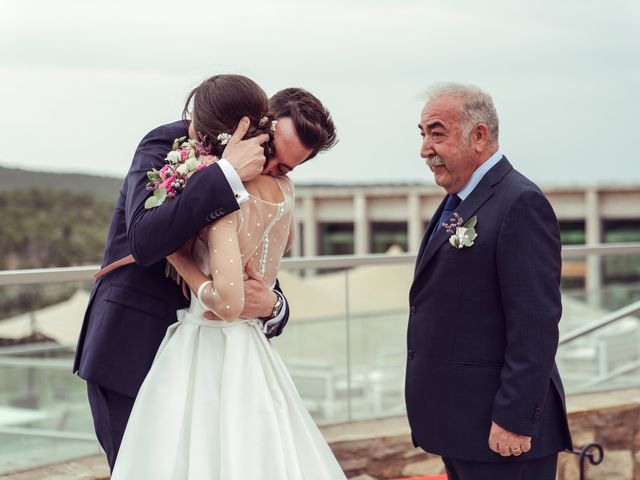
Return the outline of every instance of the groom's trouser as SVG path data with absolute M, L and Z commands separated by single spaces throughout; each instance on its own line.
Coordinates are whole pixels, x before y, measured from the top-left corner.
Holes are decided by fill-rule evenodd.
M 134 404 L 135 398 L 124 395 L 105 388 L 87 381 L 88 397 L 94 424 L 94 428 L 99 442 L 105 452 L 111 471 L 113 469 L 127 422 Z
M 557 458 L 557 454 L 529 461 L 524 461 L 505 463 L 477 462 L 443 458 L 446 469 L 448 480 L 556 480 Z

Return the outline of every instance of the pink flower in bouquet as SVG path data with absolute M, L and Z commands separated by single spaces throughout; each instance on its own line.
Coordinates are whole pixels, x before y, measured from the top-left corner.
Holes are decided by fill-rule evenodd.
M 218 159 L 210 154 L 210 148 L 205 148 L 201 145 L 205 143 L 206 137 L 202 137 L 201 142 L 188 141 L 186 136 L 175 139 L 171 150 L 165 158 L 166 164 L 158 170 L 154 167 L 146 173 L 149 181 L 146 185 L 146 189 L 154 193 L 153 198 L 149 197 L 145 203 L 145 209 L 156 208 L 164 203 L 165 198 L 174 198 L 183 192 L 188 180 L 194 172 L 203 169 Z M 160 193 L 165 192 L 166 196 Z
M 159 174 L 161 178 L 163 181 L 166 180 L 167 176 L 167 172 L 170 171 L 170 167 L 169 165 L 165 165 L 159 172 Z
M 167 195 L 171 197 L 175 196 L 175 191 L 171 185 L 174 181 L 175 182 L 176 178 L 175 176 L 171 176 L 166 179 L 165 179 L 161 185 L 161 186 L 165 188 Z

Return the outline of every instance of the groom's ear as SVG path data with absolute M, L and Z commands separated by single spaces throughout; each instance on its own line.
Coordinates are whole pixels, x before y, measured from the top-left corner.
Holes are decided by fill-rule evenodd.
M 489 129 L 487 125 L 483 123 L 478 123 L 480 124 L 475 125 L 471 132 L 471 142 L 474 148 L 477 153 L 482 153 L 490 142 L 489 135 Z

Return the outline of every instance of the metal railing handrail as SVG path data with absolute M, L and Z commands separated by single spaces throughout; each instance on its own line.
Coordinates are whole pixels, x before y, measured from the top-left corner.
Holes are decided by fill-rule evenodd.
M 283 259 L 281 267 L 285 270 L 344 269 L 363 266 L 409 264 L 414 263 L 417 255 L 408 253 L 394 255 L 384 254 L 324 256 L 308 257 L 296 257 Z M 98 271 L 99 266 L 95 265 L 87 266 L 0 271 L 0 286 L 81 281 L 90 281 L 94 273 Z M 604 255 L 613 256 L 635 254 L 640 254 L 640 242 L 629 244 L 603 244 L 591 246 L 566 246 L 562 248 L 562 258 L 586 257 L 592 255 Z M 579 328 L 560 337 L 558 344 L 562 345 L 600 329 L 630 315 L 640 312 L 640 302 L 636 302 L 607 315 L 601 319 Z
M 291 257 L 283 259 L 281 268 L 285 270 L 324 269 L 330 269 L 351 268 L 361 266 L 401 264 L 410 264 L 415 262 L 417 254 L 409 253 L 395 255 L 383 254 L 353 255 L 320 256 L 310 257 Z M 0 287 L 5 286 L 22 285 L 46 283 L 59 283 L 79 281 L 91 281 L 93 274 L 97 272 L 100 267 L 96 265 L 83 266 L 0 271 Z M 640 254 L 640 242 L 630 244 L 603 244 L 591 246 L 565 246 L 562 250 L 562 258 L 573 258 L 594 255 L 602 255 L 613 256 L 635 254 Z
M 49 341 L 45 342 L 39 342 L 24 344 L 20 344 L 5 346 L 0 346 L 0 359 L 4 356 L 9 356 L 22 355 L 36 353 L 46 353 L 55 352 L 67 349 L 71 347 L 75 347 L 75 345 L 67 345 L 61 344 L 55 341 Z
M 0 434 L 6 434 L 26 436 L 37 437 L 52 439 L 86 441 L 97 442 L 96 438 L 94 434 L 79 432 L 73 432 L 58 430 L 15 427 L 0 427 Z
M 560 336 L 559 341 L 559 345 L 563 345 L 609 325 L 613 323 L 629 316 L 640 312 L 640 301 L 637 301 L 608 314 L 600 319 L 578 328 L 566 334 Z
M 640 243 L 613 243 L 609 244 L 587 245 L 578 245 L 562 246 L 562 258 L 571 258 L 582 257 L 591 255 L 606 256 L 626 255 L 635 254 L 640 254 Z

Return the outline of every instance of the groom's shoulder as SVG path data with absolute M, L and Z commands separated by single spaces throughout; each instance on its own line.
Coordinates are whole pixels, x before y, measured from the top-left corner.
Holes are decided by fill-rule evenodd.
M 173 142 L 174 139 L 188 135 L 188 128 L 183 120 L 179 120 L 177 121 L 159 126 L 153 129 L 144 136 L 140 143 L 141 145 L 151 141 L 162 141 Z

